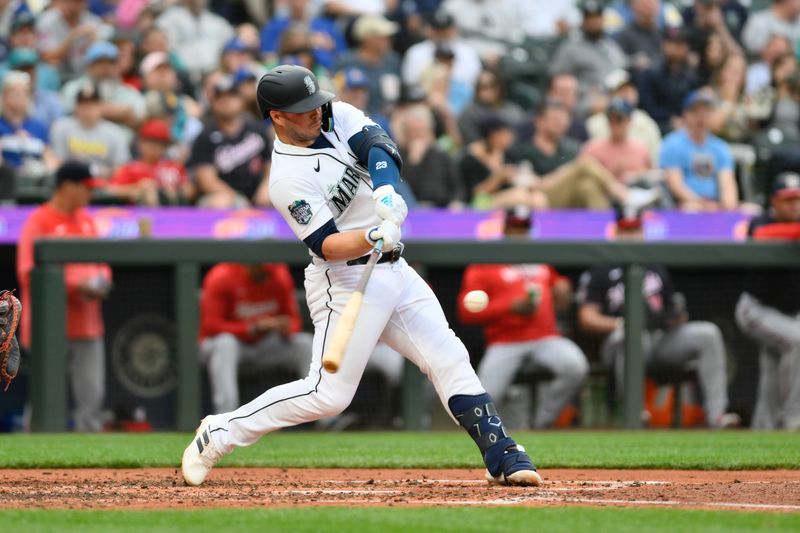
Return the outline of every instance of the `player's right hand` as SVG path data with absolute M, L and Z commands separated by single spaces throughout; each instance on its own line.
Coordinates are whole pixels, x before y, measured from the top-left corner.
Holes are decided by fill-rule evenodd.
M 365 235 L 367 242 L 374 246 L 378 240 L 383 239 L 382 253 L 383 252 L 391 251 L 399 242 L 401 238 L 401 231 L 398 225 L 386 220 L 385 219 L 380 225 L 372 227 L 366 230 Z
M 375 201 L 376 214 L 382 219 L 393 223 L 398 226 L 402 225 L 408 213 L 408 208 L 402 196 L 396 193 L 392 185 L 384 185 L 377 188 L 373 193 L 373 198 Z

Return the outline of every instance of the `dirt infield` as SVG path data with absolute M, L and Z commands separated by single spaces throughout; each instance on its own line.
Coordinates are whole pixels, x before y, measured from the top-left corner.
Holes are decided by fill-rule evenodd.
M 176 469 L 123 469 L 3 470 L 0 482 L 0 508 L 75 508 L 79 509 L 298 506 L 335 505 L 394 506 L 518 505 L 529 506 L 567 505 L 666 507 L 800 512 L 800 473 L 796 471 L 738 471 L 590 470 L 544 470 L 545 484 L 537 489 L 490 486 L 483 480 L 481 470 L 427 470 L 263 469 L 217 468 L 202 487 L 186 487 Z

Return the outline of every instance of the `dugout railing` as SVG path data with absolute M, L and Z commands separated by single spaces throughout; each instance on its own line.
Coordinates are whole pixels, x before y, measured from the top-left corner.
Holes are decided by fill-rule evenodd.
M 67 416 L 66 303 L 62 265 L 66 263 L 104 262 L 114 266 L 171 267 L 173 274 L 173 313 L 176 325 L 175 353 L 177 369 L 176 429 L 194 430 L 201 414 L 200 365 L 198 357 L 198 295 L 201 265 L 210 265 L 221 261 L 244 262 L 265 262 L 278 261 L 296 265 L 308 264 L 308 250 L 300 243 L 285 241 L 153 240 L 40 240 L 35 245 L 35 265 L 31 280 L 32 315 L 31 380 L 29 398 L 32 409 L 31 428 L 35 431 L 64 431 Z M 472 263 L 547 263 L 562 267 L 584 267 L 603 264 L 624 265 L 626 286 L 641 286 L 644 274 L 643 265 L 652 264 L 683 268 L 779 268 L 800 266 L 800 246 L 789 243 L 760 243 L 570 242 L 524 241 L 409 241 L 404 255 L 407 260 L 431 266 L 462 266 Z M 640 291 L 625 291 L 625 360 L 623 419 L 626 428 L 642 428 L 644 372 L 641 333 L 644 327 L 644 302 Z M 407 362 L 403 391 L 403 413 L 407 429 L 420 428 L 423 409 L 422 375 Z

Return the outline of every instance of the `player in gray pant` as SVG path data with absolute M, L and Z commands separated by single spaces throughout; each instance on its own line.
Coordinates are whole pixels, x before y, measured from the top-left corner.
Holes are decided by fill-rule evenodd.
M 104 416 L 102 411 L 105 395 L 105 351 L 102 337 L 94 339 L 68 340 L 68 360 L 70 381 L 74 404 L 73 419 L 75 431 L 84 432 L 97 432 L 103 429 Z
M 760 372 L 757 401 L 751 425 L 753 429 L 768 430 L 782 428 L 795 431 L 800 430 L 800 315 L 790 316 L 763 304 L 750 294 L 745 293 L 740 296 L 736 309 L 736 320 L 740 328 L 759 343 L 761 349 L 759 355 L 759 368 Z

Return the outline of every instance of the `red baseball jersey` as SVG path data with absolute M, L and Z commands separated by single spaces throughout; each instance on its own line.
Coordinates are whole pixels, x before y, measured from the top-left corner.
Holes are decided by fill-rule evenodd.
M 136 184 L 145 179 L 153 179 L 158 185 L 159 189 L 170 191 L 177 191 L 187 180 L 187 173 L 185 167 L 181 164 L 174 161 L 164 160 L 154 165 L 150 165 L 142 161 L 134 161 L 120 167 L 114 175 L 111 183 L 114 185 L 131 185 Z
M 538 264 L 504 265 L 488 265 L 471 265 L 464 272 L 462 287 L 458 300 L 458 311 L 460 319 L 463 323 L 473 325 L 483 325 L 487 344 L 506 343 L 532 341 L 559 334 L 554 305 L 552 288 L 559 280 L 567 280 L 551 266 Z M 537 309 L 533 314 L 526 316 L 517 315 L 511 312 L 512 302 L 518 299 L 528 297 L 530 288 L 540 291 L 540 302 Z M 466 309 L 463 303 L 464 297 L 469 291 L 481 290 L 487 293 L 490 301 L 484 311 L 472 312 Z
M 204 280 L 201 307 L 201 339 L 224 333 L 231 333 L 244 343 L 255 343 L 259 338 L 249 334 L 249 325 L 260 318 L 284 315 L 291 317 L 291 333 L 297 333 L 301 327 L 301 320 L 295 297 L 293 280 L 286 264 L 266 264 L 259 266 L 265 275 L 263 280 L 255 280 L 250 274 L 245 264 L 221 263 L 212 268 L 207 274 Z
M 23 305 L 23 315 L 20 327 L 21 341 L 24 346 L 30 346 L 31 336 L 30 318 L 31 314 L 30 283 L 30 273 L 34 266 L 33 245 L 39 237 L 83 237 L 92 238 L 98 235 L 92 218 L 85 210 L 80 209 L 70 215 L 54 209 L 49 202 L 34 210 L 26 221 L 22 229 L 17 250 L 17 271 Z M 67 337 L 71 340 L 92 339 L 100 337 L 104 334 L 101 301 L 94 299 L 87 299 L 78 290 L 78 286 L 88 278 L 102 277 L 110 281 L 111 277 L 111 269 L 106 264 L 67 264 L 64 269 L 67 298 Z

